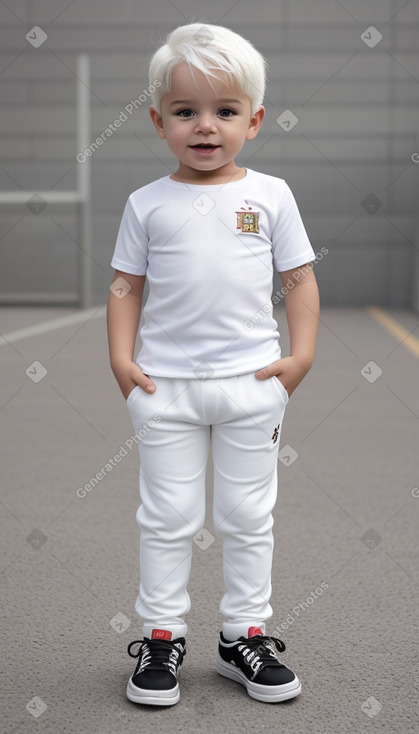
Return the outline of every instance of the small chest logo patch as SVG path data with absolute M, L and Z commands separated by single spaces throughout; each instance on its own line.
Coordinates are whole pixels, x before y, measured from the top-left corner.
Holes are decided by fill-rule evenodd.
M 259 233 L 259 212 L 253 211 L 251 206 L 248 205 L 248 209 L 246 211 L 242 206 L 240 211 L 236 211 L 237 223 L 236 228 L 241 230 L 242 233 Z M 245 200 L 247 205 L 249 203 Z
M 276 442 L 278 438 L 278 436 L 280 425 L 279 423 L 274 429 L 274 430 L 273 434 L 271 438 L 272 438 L 273 443 L 277 443 Z

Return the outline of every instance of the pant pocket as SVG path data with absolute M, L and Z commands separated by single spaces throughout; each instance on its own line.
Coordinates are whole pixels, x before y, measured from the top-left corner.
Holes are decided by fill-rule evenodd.
M 287 404 L 289 400 L 289 396 L 288 393 L 283 385 L 276 375 L 269 378 L 273 381 L 280 393 L 282 399 L 285 404 Z
M 126 404 L 129 405 L 132 401 L 133 398 L 137 390 L 141 389 L 139 385 L 136 385 L 131 391 L 127 397 L 126 400 Z

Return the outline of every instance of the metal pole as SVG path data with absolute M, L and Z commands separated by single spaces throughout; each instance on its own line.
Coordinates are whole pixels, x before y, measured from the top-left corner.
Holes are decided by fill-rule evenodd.
M 80 197 L 78 206 L 79 224 L 79 246 L 80 307 L 84 309 L 91 307 L 92 303 L 92 280 L 91 257 L 92 253 L 90 192 L 91 180 L 90 157 L 86 157 L 83 163 L 77 162 L 77 187 Z M 90 70 L 89 56 L 80 54 L 77 58 L 77 153 L 86 151 L 91 143 L 90 136 L 90 108 L 89 104 Z
M 414 218 L 414 226 L 413 243 L 414 245 L 412 275 L 412 286 L 410 304 L 412 309 L 419 314 L 419 214 L 417 208 L 414 208 L 413 214 Z M 418 201 L 419 187 L 419 178 L 416 178 L 414 185 L 414 191 L 415 193 L 414 200 Z M 414 155 L 419 158 L 419 134 L 416 134 L 416 146 Z M 419 169 L 419 162 L 415 161 L 416 165 Z M 419 175 L 419 170 L 415 173 Z

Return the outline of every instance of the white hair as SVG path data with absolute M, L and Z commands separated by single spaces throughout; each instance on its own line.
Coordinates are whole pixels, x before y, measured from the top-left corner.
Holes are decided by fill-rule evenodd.
M 178 27 L 168 34 L 164 44 L 152 56 L 149 66 L 149 82 L 152 89 L 158 80 L 160 84 L 151 95 L 153 105 L 161 115 L 161 101 L 164 95 L 170 92 L 171 74 L 174 67 L 179 63 L 187 61 L 193 75 L 192 66 L 204 73 L 211 84 L 209 77 L 220 78 L 212 71 L 224 72 L 230 81 L 235 78 L 243 94 L 251 98 L 251 116 L 262 106 L 265 89 L 266 60 L 254 46 L 240 35 L 225 27 L 199 23 L 192 23 Z

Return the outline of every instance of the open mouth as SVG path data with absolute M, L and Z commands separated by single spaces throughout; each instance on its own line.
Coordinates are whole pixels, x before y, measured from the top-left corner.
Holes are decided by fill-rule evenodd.
M 209 144 L 196 144 L 198 145 L 190 146 L 196 149 L 214 149 L 219 147 L 221 146 Z
M 201 157 L 209 157 L 221 146 L 210 144 L 198 144 L 194 146 L 189 146 Z

